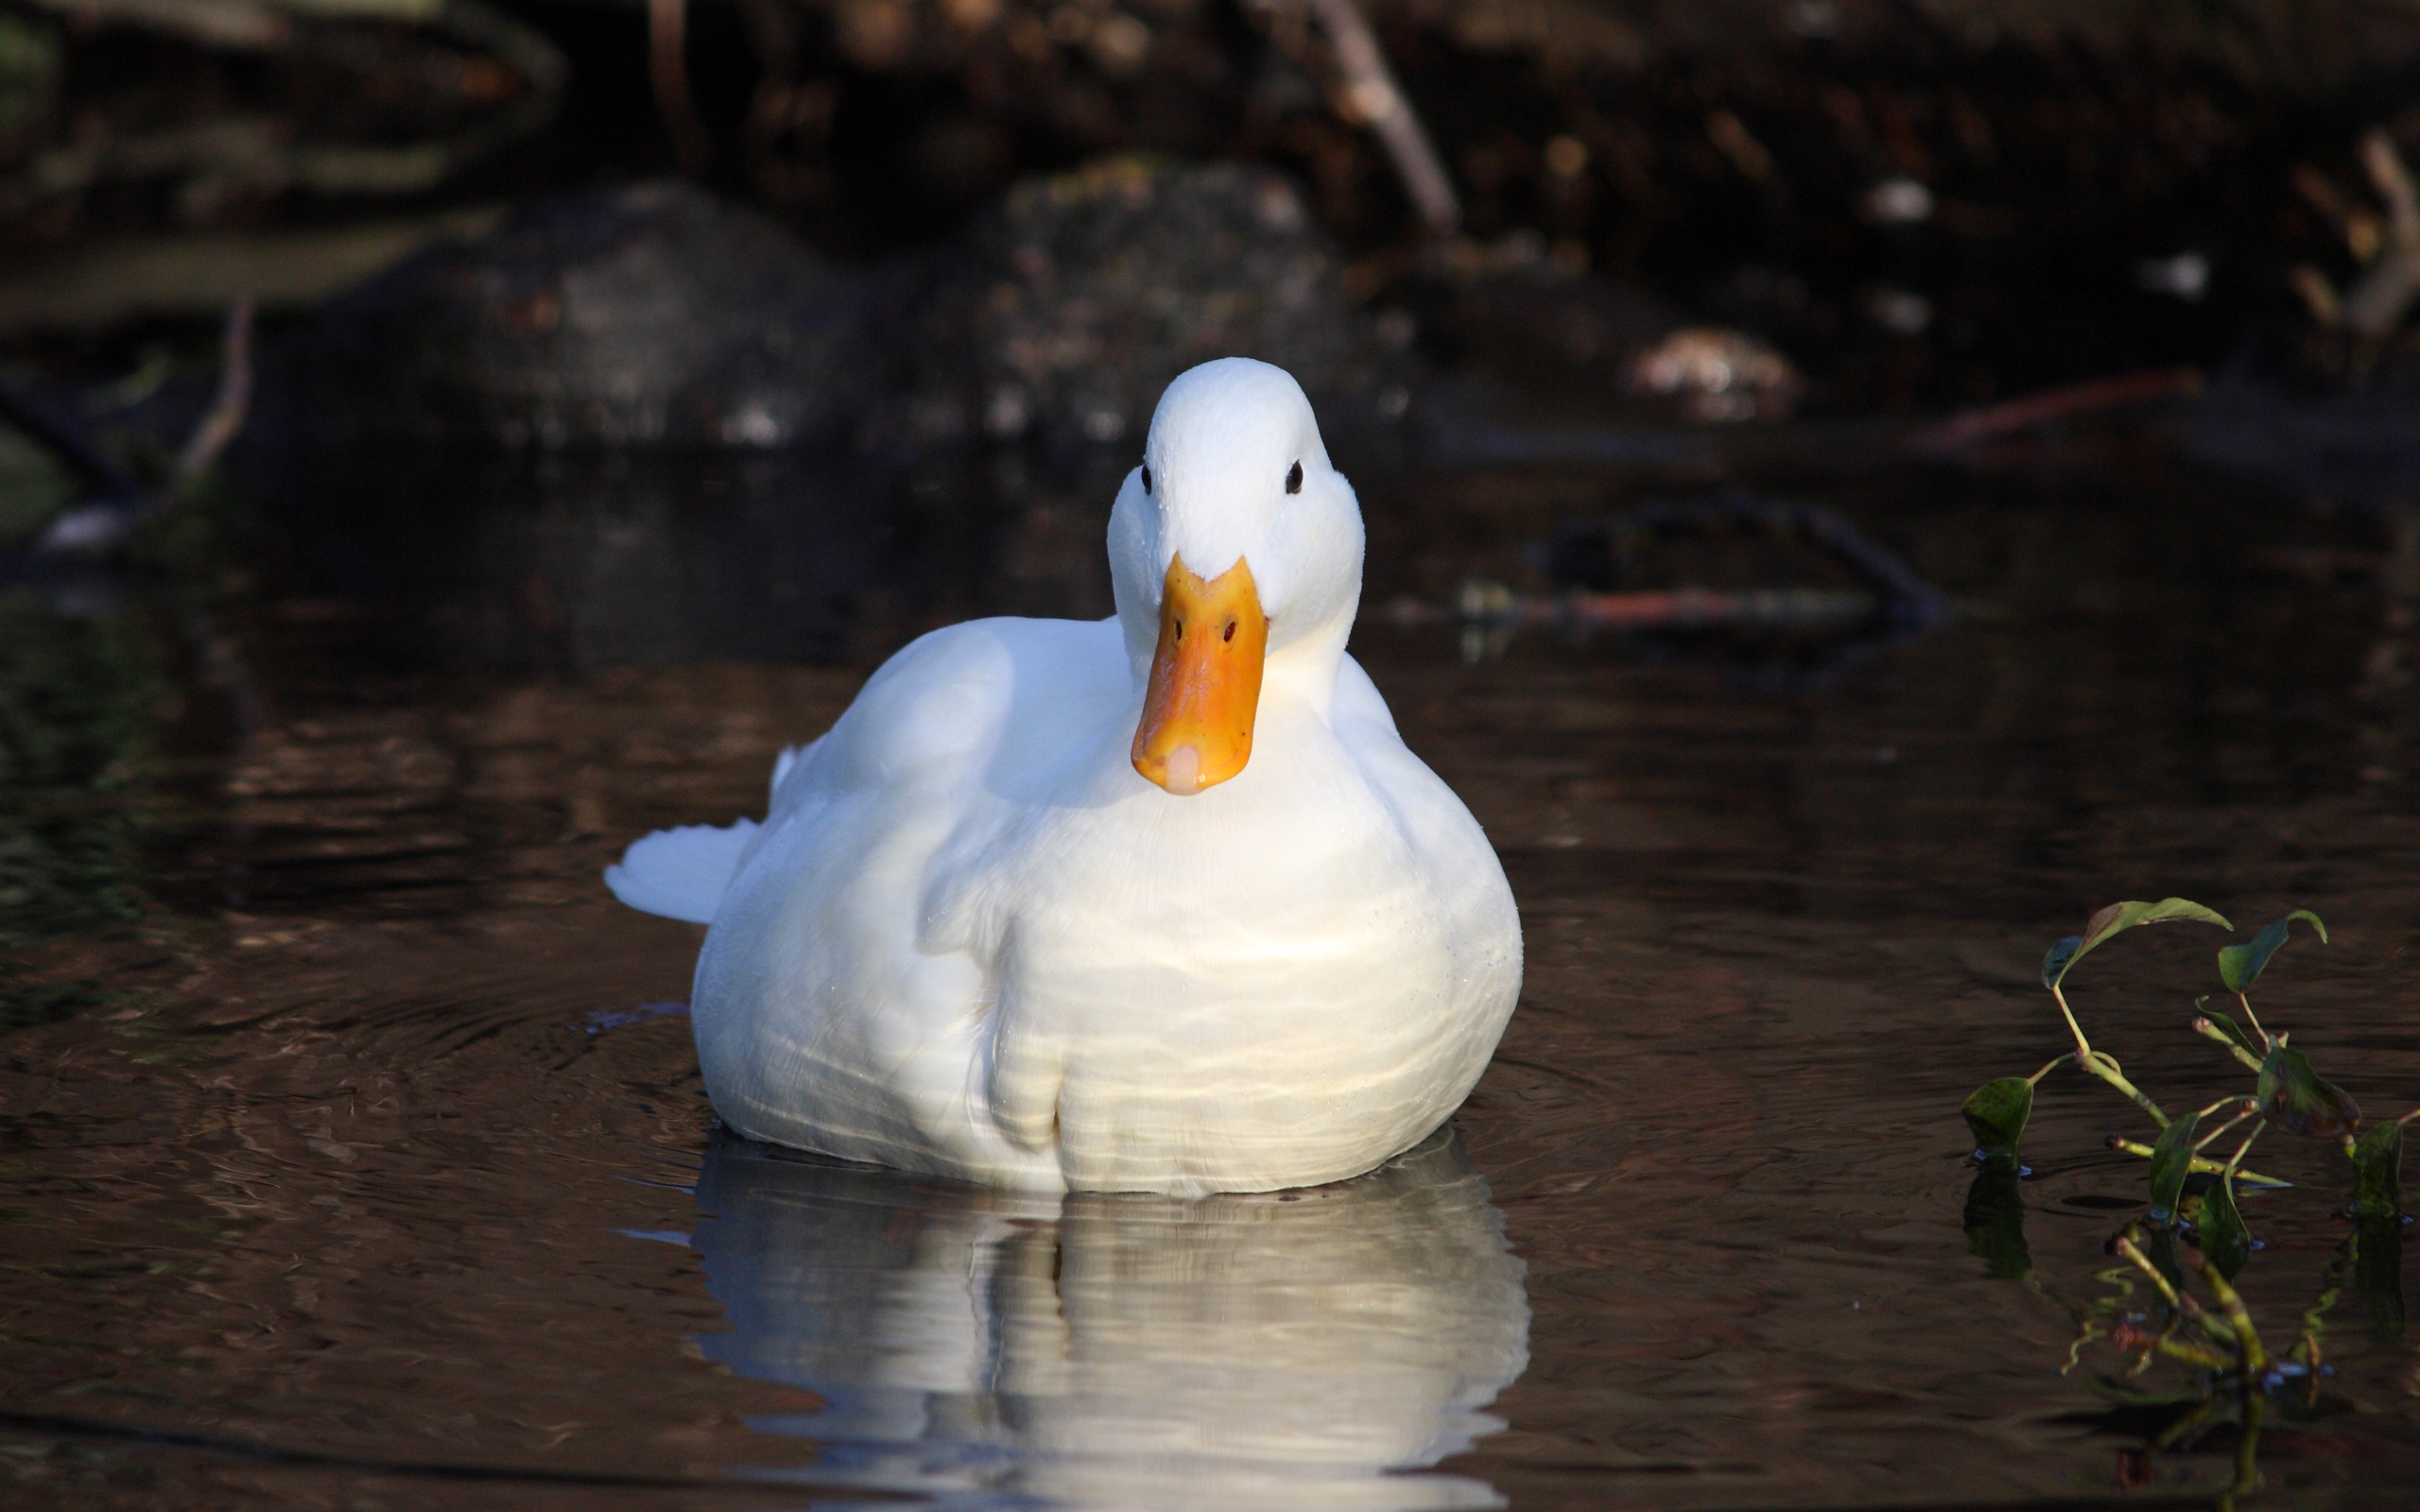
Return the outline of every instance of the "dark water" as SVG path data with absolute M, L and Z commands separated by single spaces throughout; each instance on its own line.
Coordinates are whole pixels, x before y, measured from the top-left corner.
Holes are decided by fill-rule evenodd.
M 1525 913 L 1529 985 L 1496 1061 L 1449 1134 L 1357 1183 L 1187 1205 L 1123 1195 L 1039 1203 L 787 1157 L 715 1136 L 678 1005 L 700 931 L 618 909 L 595 879 L 645 829 L 754 811 L 774 749 L 827 724 L 865 672 L 728 665 L 554 678 L 409 674 L 351 652 L 346 620 L 307 604 L 268 608 L 239 625 L 268 691 L 267 719 L 190 778 L 202 799 L 181 912 L 21 952 L 21 969 L 90 985 L 83 1009 L 0 1040 L 0 1483 L 11 1506 L 795 1507 L 901 1499 L 945 1506 L 1737 1508 L 2208 1504 L 2236 1475 L 2235 1409 L 2146 1454 L 2201 1390 L 2190 1372 L 2075 1338 L 2112 1286 L 2104 1244 L 2142 1209 L 2142 1165 L 2101 1143 L 2152 1125 L 2109 1091 L 2066 1070 L 2044 1080 L 2017 1193 L 1978 1187 L 1957 1106 L 1983 1079 L 2032 1072 L 2065 1043 L 2034 971 L 2044 947 L 2103 902 L 2182 893 L 2253 925 L 2300 904 L 2327 918 L 2332 944 L 2299 938 L 2273 965 L 2256 1005 L 2376 1115 L 2420 1102 L 2420 660 L 2381 523 L 2226 498 L 2189 479 L 2120 471 L 2008 483 L 1942 472 L 1831 498 L 1974 612 L 1821 685 L 1788 691 L 1631 645 L 1524 639 L 1494 665 L 1458 666 L 1444 636 L 1368 626 L 1357 644 L 1415 747 L 1463 794 L 1498 845 Z M 2400 1255 L 2373 1237 L 2323 1320 L 2328 1375 L 2271 1400 L 2244 1507 L 2402 1507 L 2420 1467 L 2420 1362 L 2400 1333 Z M 2250 1077 L 2186 1028 L 2220 935 L 2179 924 L 2119 938 L 2076 970 L 2071 997 L 2098 1042 L 2171 1110 L 2249 1090 Z M 1557 518 L 1610 502 L 1595 480 L 1490 477 L 1374 507 L 1374 604 L 1496 563 Z M 2353 1235 L 2334 1149 L 2271 1131 L 2249 1163 L 2301 1184 L 2243 1199 L 2260 1250 L 2241 1283 L 2273 1351 L 2291 1345 Z

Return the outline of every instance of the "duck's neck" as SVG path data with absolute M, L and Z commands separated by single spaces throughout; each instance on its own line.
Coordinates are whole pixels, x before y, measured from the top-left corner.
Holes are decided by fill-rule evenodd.
M 1270 653 L 1265 666 L 1262 697 L 1265 704 L 1273 695 L 1295 700 L 1312 710 L 1323 722 L 1328 716 L 1353 622 L 1350 612 L 1335 617 Z

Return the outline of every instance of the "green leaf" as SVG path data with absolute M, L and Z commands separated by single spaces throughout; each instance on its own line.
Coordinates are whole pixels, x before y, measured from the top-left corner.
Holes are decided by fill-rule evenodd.
M 2325 927 L 2317 915 L 2306 909 L 2298 909 L 2266 925 L 2247 943 L 2221 948 L 2217 956 L 2222 981 L 2230 991 L 2242 993 L 2259 977 L 2272 956 L 2288 939 L 2291 920 L 2307 920 L 2317 933 L 2323 944 L 2328 942 Z
M 2195 902 L 2172 897 L 2154 902 L 2132 901 L 2108 905 L 2091 916 L 2082 935 L 2064 938 L 2053 945 L 2043 962 L 2042 978 L 2046 988 L 2056 988 L 2075 961 L 2116 934 L 2139 925 L 2181 919 L 2203 921 L 2232 931 L 2233 925 L 2222 916 Z
M 2204 1194 L 2196 1226 L 2198 1246 L 2207 1262 L 2231 1281 L 2248 1261 L 2252 1250 L 2252 1239 L 2236 1202 L 2230 1178 L 2222 1177 Z
M 2233 1042 L 2256 1058 L 2264 1054 L 2263 1047 L 2254 1042 L 2250 1036 L 2226 1014 L 2205 1012 L 2203 1016 L 2213 1025 L 2218 1028 Z M 2206 998 L 2197 1002 L 2197 1008 L 2201 1002 L 2207 1002 Z
M 2019 1190 L 2017 1169 L 2013 1160 L 1988 1160 L 1977 1174 L 1966 1196 L 1962 1218 L 1970 1253 L 1984 1261 L 1987 1275 L 1995 1279 L 2019 1280 L 2031 1272 L 2031 1264 L 2024 1229 L 2024 1209 Z
M 2334 1138 L 2350 1130 L 2360 1121 L 2359 1106 L 2349 1095 L 2319 1076 L 2301 1052 L 2281 1044 L 2272 1047 L 2262 1060 L 2256 1094 L 2266 1121 L 2290 1133 L 2313 1137 Z
M 2030 1116 L 2033 1096 L 2033 1084 L 2021 1077 L 2002 1077 L 1985 1084 L 1967 1098 L 1960 1110 L 1976 1141 L 1977 1154 L 1988 1160 L 1996 1157 L 2014 1158 Z
M 2151 1206 L 2152 1217 L 2164 1223 L 2173 1222 L 2194 1153 L 2193 1137 L 2198 1126 L 2199 1113 L 2187 1113 L 2170 1123 L 2160 1134 L 2150 1158 Z
M 2358 1218 L 2393 1218 L 2400 1215 L 2399 1192 L 2402 1125 L 2394 1122 L 2380 1122 L 2361 1131 L 2350 1155 L 2355 1171 L 2355 1194 L 2350 1211 Z

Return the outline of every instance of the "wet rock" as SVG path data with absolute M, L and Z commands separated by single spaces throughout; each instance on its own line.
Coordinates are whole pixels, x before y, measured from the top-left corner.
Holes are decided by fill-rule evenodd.
M 1123 157 L 1018 186 L 951 251 L 915 329 L 916 366 L 905 427 L 924 444 L 1026 440 L 1055 455 L 1100 445 L 1135 450 L 1165 384 L 1189 367 L 1219 356 L 1248 355 L 1284 367 L 1305 385 L 1331 435 L 1387 426 L 1408 407 L 1411 376 L 1407 345 L 1357 309 L 1344 285 L 1344 261 L 1288 178 L 1242 163 L 1174 164 Z
M 676 181 L 549 200 L 514 215 L 486 237 L 428 248 L 340 297 L 274 359 L 259 429 L 269 445 L 337 447 L 392 443 L 551 451 L 643 446 L 762 449 L 843 438 L 883 370 L 866 329 L 872 288 L 865 277 L 829 265 L 769 218 Z
M 989 610 L 1105 612 L 1100 528 L 1166 382 L 1201 360 L 1239 353 L 1279 363 L 1305 383 L 1339 457 L 1360 466 L 1409 404 L 1409 344 L 1354 308 L 1341 259 L 1288 180 L 1264 169 L 1124 160 L 1023 185 L 952 245 L 867 271 L 830 265 L 769 220 L 677 182 L 553 200 L 515 215 L 486 238 L 428 249 L 343 296 L 267 362 L 261 407 L 233 466 L 240 483 L 273 500 L 302 555 L 335 592 L 401 607 L 407 637 L 473 661 L 560 664 L 834 654 L 926 620 Z

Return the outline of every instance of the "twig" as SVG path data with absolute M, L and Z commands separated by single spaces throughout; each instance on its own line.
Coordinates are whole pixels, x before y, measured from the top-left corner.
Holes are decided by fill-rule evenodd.
M 1536 626 L 1581 629 L 1703 628 L 1727 626 L 1817 627 L 1860 621 L 1871 616 L 1877 607 L 1875 595 L 1859 592 L 1807 589 L 1776 589 L 1732 592 L 1685 587 L 1673 590 L 1595 593 L 1578 593 L 1550 596 L 1512 593 L 1489 594 L 1484 602 L 1458 602 L 1453 610 L 1412 599 L 1399 599 L 1388 608 L 1392 621 L 1404 628 L 1480 617 L 1507 627 Z
M 249 295 L 236 301 L 225 322 L 220 381 L 210 410 L 193 431 L 178 458 L 170 488 L 171 496 L 183 496 L 206 472 L 240 431 L 248 413 L 252 386 L 252 371 L 250 358 L 255 307 L 253 300 Z
M 1457 192 L 1416 114 L 1393 77 L 1373 30 L 1354 0 L 1308 0 L 1333 46 L 1352 110 L 1376 133 L 1422 219 L 1433 234 L 1447 235 L 1461 223 L 1461 210 Z M 668 0 L 652 0 L 659 7 Z
M 685 70 L 685 0 L 648 0 L 648 40 L 651 81 L 657 106 L 683 168 L 693 175 L 702 173 L 711 163 L 711 142 L 697 114 Z
M 2063 419 L 2200 392 L 2204 380 L 2196 369 L 2177 369 L 2122 374 L 2077 383 L 1989 406 L 1969 410 L 1909 436 L 1903 443 L 1907 450 L 1922 455 L 1942 455 Z
M 2344 327 L 2362 341 L 2381 341 L 2393 334 L 2420 295 L 2420 195 L 2391 137 L 2384 130 L 2373 130 L 2360 144 L 2363 164 L 2388 212 L 2387 235 L 2377 259 L 2342 297 L 2342 313 Z

